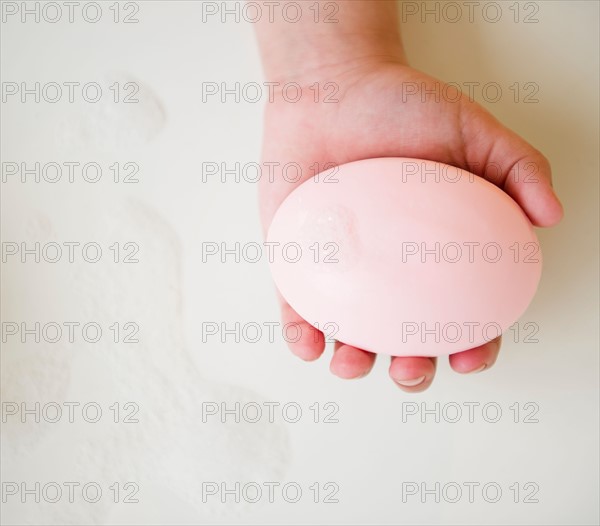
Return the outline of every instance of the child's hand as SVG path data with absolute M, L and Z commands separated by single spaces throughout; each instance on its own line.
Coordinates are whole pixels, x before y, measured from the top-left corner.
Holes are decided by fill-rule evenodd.
M 485 178 L 506 191 L 522 208 L 535 226 L 553 226 L 562 218 L 562 208 L 551 187 L 551 175 L 549 163 L 542 154 L 510 130 L 504 127 L 480 106 L 438 81 L 403 64 L 401 60 L 375 59 L 311 71 L 312 78 L 303 87 L 303 96 L 297 104 L 286 102 L 280 97 L 266 108 L 263 161 L 284 164 L 294 162 L 302 166 L 302 179 L 296 183 L 287 182 L 277 170 L 273 183 L 263 176 L 260 185 L 261 217 L 265 231 L 281 201 L 298 185 L 332 163 L 338 164 L 375 157 L 411 157 L 439 161 L 462 168 Z M 389 374 L 403 389 L 413 392 L 427 389 L 435 375 L 436 359 L 424 357 L 392 357 Z M 337 342 L 330 367 L 333 374 L 347 379 L 365 376 L 373 366 L 375 354 Z M 325 345 L 323 334 L 303 320 L 286 302 L 281 300 L 283 323 L 295 322 L 302 324 L 302 339 L 289 345 L 293 353 L 305 360 L 314 360 L 323 353 Z M 497 339 L 482 346 L 451 355 L 449 359 L 451 367 L 459 373 L 475 372 L 491 367 L 496 359 L 501 341 Z M 332 91 L 324 85 L 329 81 L 340 88 L 334 98 L 340 102 L 314 103 L 315 80 L 321 96 Z

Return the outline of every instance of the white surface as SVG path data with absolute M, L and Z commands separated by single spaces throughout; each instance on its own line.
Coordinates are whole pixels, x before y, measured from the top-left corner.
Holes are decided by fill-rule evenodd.
M 113 24 L 106 17 L 99 23 L 2 23 L 2 82 L 140 82 L 140 102 L 135 108 L 99 104 L 92 113 L 85 104 L 8 102 L 2 105 L 2 162 L 96 161 L 104 167 L 102 182 L 21 183 L 12 179 L 2 184 L 2 241 L 133 242 L 140 246 L 139 264 L 114 264 L 105 256 L 100 263 L 21 263 L 13 257 L 2 269 L 2 321 L 95 321 L 105 328 L 115 321 L 137 322 L 140 344 L 111 344 L 109 330 L 99 343 L 22 344 L 13 337 L 2 348 L 2 402 L 96 402 L 105 410 L 101 423 L 22 423 L 10 416 L 2 427 L 2 482 L 98 482 L 106 491 L 98 504 L 85 503 L 77 493 L 75 503 L 23 503 L 11 496 L 1 507 L 5 524 L 179 524 L 183 523 L 274 524 L 598 524 L 598 2 L 539 2 L 538 24 L 488 23 L 476 16 L 475 22 L 424 24 L 412 18 L 403 28 L 405 43 L 413 65 L 447 81 L 511 84 L 537 82 L 539 104 L 514 103 L 510 95 L 493 104 L 476 98 L 548 156 L 552 163 L 556 188 L 567 212 L 559 228 L 539 232 L 545 265 L 539 294 L 521 321 L 539 324 L 538 344 L 505 341 L 499 361 L 491 372 L 460 378 L 441 360 L 436 381 L 427 393 L 411 397 L 400 392 L 387 377 L 387 358 L 380 359 L 368 379 L 347 383 L 329 375 L 327 358 L 308 365 L 290 355 L 281 337 L 252 344 L 201 338 L 201 322 L 277 322 L 277 307 L 266 263 L 202 262 L 201 242 L 260 242 L 255 184 L 202 182 L 202 162 L 253 162 L 259 159 L 262 104 L 201 102 L 201 82 L 262 82 L 259 60 L 250 23 L 203 22 L 197 2 L 140 2 L 139 24 Z M 304 412 L 298 424 L 286 423 L 277 412 L 274 423 L 202 422 L 201 402 L 297 402 Z M 202 482 L 297 482 L 304 496 L 296 505 L 286 502 L 277 491 L 275 502 L 221 504 L 214 496 L 202 503 Z M 459 503 L 402 501 L 402 482 L 499 484 L 504 494 L 497 504 L 486 503 L 478 490 L 471 504 L 466 491 Z M 486 423 L 478 409 L 471 424 L 466 413 L 458 423 L 402 418 L 410 404 L 498 403 L 503 413 L 499 423 Z M 107 166 L 116 161 L 139 163 L 140 184 L 111 184 Z M 115 402 L 137 402 L 139 424 L 113 424 L 108 406 Z M 109 484 L 137 482 L 139 504 L 112 503 Z M 514 503 L 511 485 L 532 482 L 539 486 L 538 503 Z M 312 483 L 339 485 L 338 503 L 313 503 Z M 337 423 L 314 423 L 310 405 L 338 404 Z M 538 404 L 537 423 L 515 423 L 509 406 L 517 402 L 524 419 L 526 403 Z

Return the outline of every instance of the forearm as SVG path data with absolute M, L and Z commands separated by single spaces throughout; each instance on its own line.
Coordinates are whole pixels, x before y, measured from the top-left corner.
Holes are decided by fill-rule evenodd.
M 367 62 L 405 62 L 397 16 L 396 0 L 343 0 L 339 1 L 319 0 L 316 12 L 313 2 L 302 2 L 302 18 L 296 23 L 286 21 L 280 13 L 271 20 L 264 16 L 256 25 L 257 35 L 266 77 L 271 81 L 311 81 L 319 78 L 324 71 L 333 72 Z M 264 4 L 263 12 L 267 12 L 269 1 L 262 0 L 258 3 Z

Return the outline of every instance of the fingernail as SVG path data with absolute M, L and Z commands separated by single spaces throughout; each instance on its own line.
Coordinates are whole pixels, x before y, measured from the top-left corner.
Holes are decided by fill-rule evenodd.
M 484 364 L 477 368 L 473 370 L 468 372 L 468 374 L 478 373 L 483 371 L 487 366 L 488 365 L 484 363 Z
M 396 382 L 400 385 L 407 387 L 412 387 L 416 386 L 420 384 L 425 380 L 426 376 L 424 375 L 415 379 L 405 380 L 396 380 Z

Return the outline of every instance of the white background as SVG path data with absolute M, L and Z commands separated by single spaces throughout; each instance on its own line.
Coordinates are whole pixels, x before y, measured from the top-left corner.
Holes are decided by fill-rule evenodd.
M 202 337 L 202 323 L 261 323 L 278 321 L 278 310 L 266 263 L 202 261 L 202 242 L 260 242 L 255 183 L 203 179 L 203 162 L 249 163 L 259 161 L 262 104 L 213 97 L 202 103 L 202 83 L 263 82 L 252 24 L 214 16 L 204 23 L 199 2 L 138 2 L 137 24 L 113 23 L 110 2 L 102 3 L 103 17 L 97 24 L 86 23 L 76 8 L 74 23 L 21 22 L 17 15 L 2 23 L 2 82 L 99 82 L 105 88 L 99 104 L 35 101 L 12 96 L 2 106 L 2 162 L 98 162 L 103 169 L 100 183 L 85 183 L 77 170 L 75 182 L 47 183 L 11 176 L 2 185 L 2 241 L 7 242 L 99 242 L 105 251 L 97 264 L 83 262 L 78 251 L 75 263 L 22 262 L 13 255 L 2 268 L 2 322 L 97 322 L 104 330 L 99 343 L 86 343 L 77 331 L 75 343 L 22 342 L 10 336 L 2 348 L 2 402 L 35 403 L 95 402 L 104 411 L 98 424 L 87 423 L 77 408 L 73 424 L 66 414 L 55 424 L 6 415 L 2 428 L 2 482 L 79 483 L 72 504 L 66 492 L 55 504 L 5 495 L 1 520 L 7 524 L 193 524 L 598 524 L 598 2 L 536 2 L 538 23 L 515 23 L 512 2 L 501 2 L 502 19 L 489 23 L 476 8 L 473 23 L 464 14 L 457 24 L 410 16 L 402 28 L 409 59 L 415 67 L 449 82 L 498 82 L 504 93 L 494 104 L 476 87 L 475 98 L 544 153 L 552 163 L 555 186 L 565 206 L 565 219 L 556 229 L 538 231 L 545 259 L 540 291 L 520 322 L 539 325 L 536 344 L 509 333 L 496 366 L 485 374 L 459 377 L 441 359 L 435 383 L 425 394 L 404 395 L 387 377 L 388 358 L 380 357 L 371 375 L 360 381 L 341 381 L 328 373 L 328 354 L 317 363 L 305 364 L 288 353 L 280 329 L 271 343 L 265 332 L 258 343 Z M 202 496 L 203 481 L 228 484 L 273 481 L 298 484 L 303 496 L 296 504 L 285 501 L 279 488 L 272 504 L 265 493 L 258 503 Z M 280 403 L 271 424 L 266 415 L 257 423 L 222 421 L 215 415 L 202 422 L 202 403 Z M 138 82 L 139 104 L 113 104 L 108 85 Z M 108 166 L 115 162 L 139 164 L 138 184 L 113 183 Z M 140 329 L 137 344 L 113 343 L 109 325 L 136 321 Z M 139 264 L 113 263 L 109 244 L 137 242 Z M 112 503 L 114 483 L 137 483 L 139 503 Z M 137 423 L 114 423 L 114 402 L 138 404 Z M 406 482 L 447 488 L 446 496 L 403 496 Z M 513 83 L 537 83 L 536 103 L 514 102 Z M 104 492 L 94 505 L 82 499 L 80 486 L 94 481 Z M 279 408 L 289 402 L 303 409 L 298 423 L 286 422 Z M 487 502 L 480 490 L 487 482 L 503 491 L 498 503 Z M 407 415 L 410 409 L 433 408 L 440 403 L 440 419 Z M 487 422 L 481 408 L 488 403 L 502 410 L 497 423 Z M 463 488 L 462 498 L 451 504 L 456 484 Z M 478 403 L 471 423 L 465 403 Z M 337 486 L 336 504 L 322 501 Z M 322 489 L 316 504 L 311 486 L 316 482 Z M 470 503 L 466 483 L 478 483 Z M 322 422 L 337 407 L 334 424 Z M 521 4 L 520 19 L 534 10 Z M 535 502 L 522 502 L 536 487 Z M 457 404 L 464 413 L 452 424 Z M 310 406 L 320 406 L 319 422 Z

